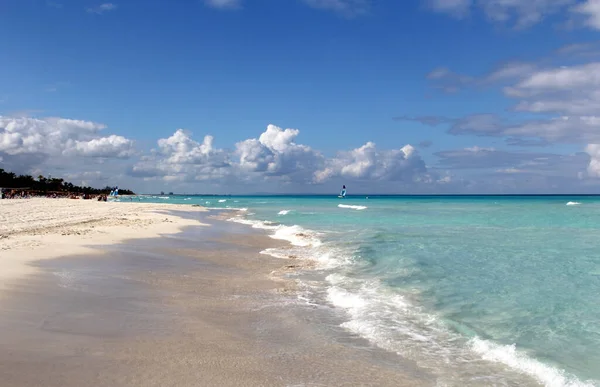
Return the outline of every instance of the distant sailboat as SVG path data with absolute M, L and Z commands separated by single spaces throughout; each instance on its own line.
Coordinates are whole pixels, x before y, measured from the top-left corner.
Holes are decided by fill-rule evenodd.
M 341 191 L 339 196 L 337 197 L 341 198 L 345 198 L 346 194 L 346 188 L 344 184 L 343 187 Z

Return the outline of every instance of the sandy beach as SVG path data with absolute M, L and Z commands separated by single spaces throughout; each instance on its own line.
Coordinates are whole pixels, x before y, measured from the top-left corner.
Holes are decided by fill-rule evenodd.
M 108 203 L 71 200 L 34 199 L 28 200 L 0 201 L 0 270 L 3 287 L 0 302 L 0 386 L 357 386 L 435 386 L 434 378 L 396 355 L 374 348 L 364 341 L 336 329 L 337 323 L 311 306 L 299 303 L 293 281 L 279 275 L 290 262 L 260 254 L 261 250 L 282 243 L 246 226 L 219 220 L 201 207 L 131 203 Z
M 36 198 L 25 200 L 0 200 L 0 284 L 5 285 L 12 279 L 31 273 L 34 268 L 28 263 L 37 260 L 77 254 L 98 254 L 100 251 L 91 247 L 117 243 L 130 239 L 149 238 L 178 232 L 185 226 L 202 224 L 196 220 L 183 218 L 172 215 L 168 210 L 184 209 L 190 213 L 207 211 L 201 207 L 141 203 L 135 202 L 128 203 L 100 202 L 89 200 L 80 200 Z

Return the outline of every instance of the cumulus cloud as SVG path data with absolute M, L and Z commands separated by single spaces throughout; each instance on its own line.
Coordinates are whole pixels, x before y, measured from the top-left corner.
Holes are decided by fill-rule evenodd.
M 88 121 L 59 118 L 49 118 L 41 119 L 26 117 L 8 117 L 0 116 L 0 155 L 3 159 L 21 163 L 18 167 L 22 172 L 43 162 L 50 157 L 59 157 L 63 156 L 80 157 L 125 158 L 133 156 L 133 142 L 121 136 L 113 135 L 101 136 L 100 132 L 105 129 L 105 125 Z
M 340 177 L 351 180 L 400 181 L 410 181 L 427 172 L 425 164 L 414 147 L 407 145 L 399 149 L 385 150 L 378 150 L 373 142 L 368 142 L 364 145 L 351 151 L 339 152 L 337 156 L 328 160 L 324 168 L 315 172 L 314 177 L 315 182 L 323 182 L 335 177 Z
M 259 172 L 267 176 L 285 177 L 291 181 L 300 182 L 300 181 L 309 182 L 312 172 L 322 164 L 324 159 L 320 153 L 305 145 L 299 144 L 294 141 L 300 133 L 298 129 L 283 129 L 274 125 L 268 125 L 267 129 L 256 139 L 248 139 L 237 143 L 235 153 L 239 158 L 239 168 L 245 172 Z
M 58 176 L 77 184 L 98 186 L 111 185 L 127 183 L 122 177 L 126 162 L 137 154 L 132 140 L 113 134 L 104 135 L 105 125 L 96 122 L 59 118 L 8 117 L 0 115 L 0 167 L 16 173 L 36 176 L 40 174 Z
M 382 150 L 372 142 L 328 157 L 309 146 L 298 142 L 300 130 L 270 125 L 256 137 L 240 141 L 230 150 L 218 148 L 213 137 L 207 134 L 196 141 L 190 131 L 178 129 L 171 135 L 157 140 L 155 148 L 142 154 L 135 150 L 132 140 L 113 134 L 103 135 L 104 125 L 92 122 L 59 118 L 26 118 L 0 117 L 0 162 L 3 167 L 19 173 L 40 173 L 63 177 L 76 183 L 100 186 L 118 184 L 133 188 L 142 187 L 147 190 L 160 190 L 221 191 L 230 189 L 234 192 L 284 192 L 287 186 L 293 192 L 329 191 L 338 184 L 349 184 L 354 191 L 373 191 L 374 183 L 380 192 L 447 192 L 463 192 L 474 187 L 460 176 L 456 176 L 452 171 L 484 170 L 504 176 L 514 189 L 518 189 L 519 182 L 515 176 L 545 176 L 549 179 L 570 178 L 586 171 L 589 176 L 600 176 L 600 145 L 589 145 L 584 153 L 565 155 L 546 153 L 509 152 L 492 148 L 476 147 L 434 153 L 439 162 L 429 167 L 411 144 Z M 495 121 L 493 116 L 479 116 L 469 120 L 441 118 L 437 120 L 425 119 L 430 122 L 449 122 L 455 130 L 474 131 L 484 129 L 485 135 L 503 133 L 514 127 L 501 120 Z M 425 140 L 419 147 L 426 147 L 431 144 Z M 135 160 L 131 165 L 125 165 L 131 157 Z M 599 138 L 589 144 L 600 144 Z
M 590 160 L 587 168 L 587 172 L 589 176 L 596 178 L 600 178 L 600 144 L 588 144 L 585 149 L 585 152 L 590 156 Z
M 251 138 L 238 142 L 232 152 L 214 148 L 212 136 L 205 136 L 203 142 L 197 142 L 191 138 L 191 133 L 179 129 L 171 137 L 158 140 L 158 147 L 130 168 L 129 175 L 147 180 L 156 180 L 185 182 L 202 181 L 234 185 L 247 184 L 256 186 L 262 183 L 278 184 L 280 191 L 284 185 L 293 185 L 305 188 L 310 185 L 322 184 L 337 178 L 343 178 L 346 182 L 361 181 L 397 182 L 423 181 L 434 178 L 428 175 L 425 164 L 413 146 L 407 145 L 397 150 L 379 150 L 370 142 L 359 148 L 349 151 L 339 152 L 335 157 L 327 158 L 318 151 L 308 146 L 297 142 L 300 130 L 290 128 L 284 129 L 270 124 L 257 138 Z
M 201 144 L 191 138 L 191 132 L 179 128 L 174 134 L 167 138 L 162 138 L 157 141 L 158 148 L 152 150 L 150 155 L 143 156 L 139 162 L 132 166 L 128 172 L 132 176 L 153 179 L 159 178 L 170 181 L 203 181 L 225 177 L 229 172 L 230 164 L 226 151 L 213 147 L 213 137 L 209 135 L 205 136 Z
M 66 149 L 62 153 L 66 155 L 71 155 L 91 157 L 118 158 L 127 158 L 133 155 L 133 141 L 121 136 L 115 135 L 111 135 L 107 137 L 98 138 L 86 141 L 69 140 L 66 145 Z
M 191 138 L 191 133 L 182 129 L 178 129 L 173 135 L 168 138 L 158 140 L 159 152 L 165 156 L 165 161 L 170 164 L 207 164 L 217 167 L 226 165 L 225 155 L 222 150 L 213 147 L 214 138 L 209 135 L 205 136 L 202 143 L 197 142 Z

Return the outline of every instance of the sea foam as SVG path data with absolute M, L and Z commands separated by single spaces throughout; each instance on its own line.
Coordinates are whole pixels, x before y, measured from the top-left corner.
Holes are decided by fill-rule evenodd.
M 439 376 L 438 385 L 504 385 L 507 380 L 535 380 L 546 386 L 557 387 L 586 387 L 595 385 L 576 378 L 559 369 L 540 362 L 514 346 L 506 346 L 474 336 L 470 339 L 457 331 L 436 315 L 428 313 L 420 306 L 376 279 L 367 280 L 354 278 L 346 273 L 353 271 L 353 252 L 322 240 L 319 233 L 296 225 L 289 226 L 267 221 L 251 220 L 239 216 L 229 220 L 270 231 L 272 238 L 289 241 L 292 246 L 288 248 L 271 248 L 260 252 L 279 258 L 311 259 L 318 263 L 319 268 L 335 269 L 319 287 L 325 294 L 326 300 L 314 295 L 305 297 L 307 301 L 333 305 L 346 316 L 342 327 L 368 340 L 383 349 L 397 353 L 424 368 L 434 370 Z M 363 210 L 368 207 L 339 204 L 339 208 Z
M 340 208 L 344 208 L 358 210 L 363 210 L 368 208 L 366 206 L 350 205 L 338 204 L 339 209 Z
M 505 346 L 475 337 L 468 341 L 464 346 L 460 345 L 461 335 L 450 331 L 433 315 L 426 313 L 419 307 L 413 305 L 402 296 L 386 290 L 377 280 L 367 281 L 359 281 L 336 273 L 328 276 L 327 300 L 335 306 L 345 311 L 350 318 L 340 326 L 366 339 L 381 348 L 398 354 L 414 361 L 420 366 L 427 368 L 433 368 L 443 364 L 448 368 L 444 374 L 453 376 L 447 381 L 453 385 L 459 380 L 469 385 L 480 371 L 476 368 L 481 359 L 489 362 L 502 364 L 519 373 L 525 374 L 546 386 L 553 387 L 593 387 L 593 384 L 579 380 L 561 370 L 542 363 L 517 350 L 514 346 Z M 492 381 L 502 382 L 504 375 L 501 370 L 491 371 L 487 377 Z M 458 364 L 456 359 L 462 359 Z
M 475 337 L 469 342 L 472 350 L 481 355 L 483 359 L 504 364 L 512 368 L 532 376 L 544 385 L 550 387 L 593 387 L 594 384 L 578 380 L 575 377 L 569 376 L 563 371 L 542 363 L 516 350 L 515 345 L 501 345 Z

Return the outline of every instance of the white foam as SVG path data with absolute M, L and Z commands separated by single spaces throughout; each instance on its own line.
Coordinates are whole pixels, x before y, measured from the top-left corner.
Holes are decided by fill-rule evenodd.
M 358 210 L 363 210 L 369 208 L 365 206 L 349 205 L 339 204 L 338 207 L 340 208 L 344 208 Z
M 170 197 L 166 196 L 162 196 L 158 197 L 158 199 L 170 199 Z
M 279 211 L 278 215 L 286 215 L 291 211 L 289 210 L 283 210 Z
M 226 206 L 228 207 L 204 207 L 209 210 L 224 211 L 239 211 L 244 212 L 248 210 L 245 208 L 240 208 L 232 207 Z
M 251 226 L 253 228 L 269 230 L 276 230 L 279 226 L 275 225 L 271 222 L 265 221 L 251 220 L 240 217 L 234 217 L 227 220 L 234 222 Z
M 270 238 L 288 241 L 291 245 L 290 247 L 274 248 L 264 250 L 260 253 L 273 256 L 277 258 L 289 258 L 291 255 L 298 259 L 313 261 L 319 269 L 332 269 L 343 265 L 347 265 L 353 262 L 351 255 L 345 253 L 342 249 L 331 246 L 324 245 L 319 237 L 322 233 L 317 232 L 305 229 L 297 225 L 288 226 L 268 221 L 253 220 L 241 216 L 237 216 L 227 220 L 247 225 L 256 228 L 272 231 Z
M 288 259 L 289 257 L 290 256 L 286 254 L 281 252 L 279 249 L 275 248 L 269 248 L 260 252 L 260 254 L 268 255 L 279 259 Z
M 226 199 L 221 199 L 217 201 L 220 203 L 222 203 L 226 202 Z
M 569 206 L 579 205 L 582 203 L 578 202 L 569 201 L 566 205 Z
M 590 383 L 580 381 L 558 369 L 542 363 L 518 351 L 512 346 L 504 346 L 478 338 L 470 340 L 448 328 L 434 316 L 413 305 L 404 297 L 375 280 L 367 281 L 349 278 L 337 270 L 326 277 L 327 284 L 326 297 L 329 302 L 347 313 L 349 318 L 341 326 L 382 348 L 413 360 L 420 366 L 433 369 L 442 368 L 444 375 L 437 380 L 442 384 L 456 385 L 457 381 L 464 381 L 468 384 L 479 379 L 483 372 L 491 385 L 498 381 L 500 385 L 507 379 L 507 367 L 513 370 L 516 378 L 534 378 L 549 387 L 592 387 Z M 354 263 L 348 251 L 322 242 L 318 237 L 319 233 L 297 226 L 287 226 L 266 221 L 250 220 L 239 216 L 229 220 L 274 232 L 271 238 L 289 241 L 293 247 L 265 249 L 260 253 L 287 260 L 292 255 L 299 259 L 309 259 L 315 261 L 319 268 L 333 268 Z M 305 301 L 310 302 L 306 296 Z
M 594 385 L 586 382 L 580 381 L 573 377 L 567 376 L 564 371 L 557 369 L 531 358 L 524 354 L 517 351 L 515 345 L 501 345 L 485 340 L 479 338 L 475 338 L 470 341 L 471 348 L 486 360 L 502 363 L 512 368 L 532 376 L 543 384 L 548 387 L 593 387 Z
M 274 239 L 286 240 L 292 244 L 292 245 L 297 246 L 305 247 L 309 246 L 313 247 L 317 247 L 321 245 L 321 241 L 315 236 L 313 232 L 306 230 L 301 227 L 297 225 L 291 226 L 286 226 L 280 225 L 276 230 L 274 234 L 269 236 Z
M 336 306 L 346 309 L 362 309 L 367 305 L 367 301 L 363 298 L 356 294 L 350 293 L 338 287 L 334 286 L 328 289 L 328 299 Z
M 406 358 L 414 360 L 417 364 L 426 368 L 445 368 L 438 381 L 443 384 L 447 382 L 451 385 L 469 384 L 484 373 L 490 381 L 489 385 L 493 385 L 495 380 L 504 385 L 505 377 L 518 378 L 523 375 L 535 379 L 545 386 L 554 387 L 592 387 L 596 385 L 588 381 L 581 381 L 563 371 L 542 363 L 517 350 L 514 346 L 503 346 L 477 337 L 465 342 L 463 337 L 449 330 L 432 315 L 426 313 L 406 300 L 403 296 L 389 291 L 376 280 L 366 282 L 348 277 L 338 272 L 327 276 L 326 280 L 330 285 L 327 290 L 327 301 L 346 312 L 350 318 L 340 326 L 386 350 L 395 352 Z M 482 364 L 482 360 L 507 366 L 515 372 L 514 376 L 508 376 L 502 368 L 496 368 Z

